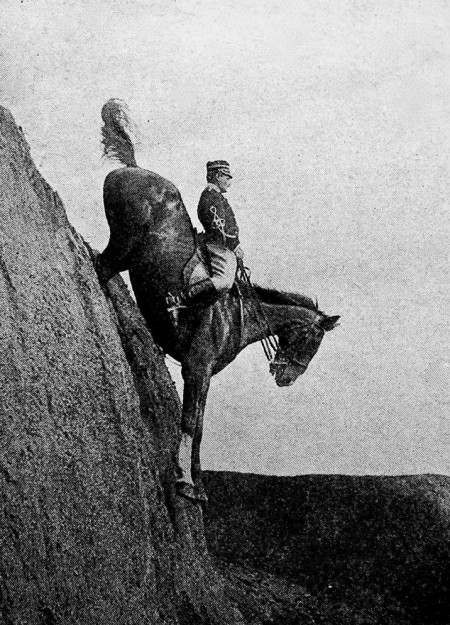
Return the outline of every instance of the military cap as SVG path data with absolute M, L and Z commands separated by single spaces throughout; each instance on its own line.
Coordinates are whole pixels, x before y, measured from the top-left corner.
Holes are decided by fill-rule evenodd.
M 226 175 L 230 178 L 232 178 L 230 171 L 230 166 L 228 162 L 224 160 L 217 160 L 215 161 L 211 161 L 207 162 L 207 173 L 210 173 L 218 171 Z

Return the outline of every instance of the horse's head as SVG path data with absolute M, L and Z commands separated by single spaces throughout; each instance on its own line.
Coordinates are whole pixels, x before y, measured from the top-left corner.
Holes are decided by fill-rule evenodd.
M 333 329 L 338 321 L 339 316 L 330 317 L 318 311 L 310 311 L 310 314 L 306 320 L 292 322 L 285 326 L 279 333 L 278 340 L 279 346 L 270 367 L 270 373 L 275 376 L 275 381 L 278 386 L 291 386 L 299 376 L 305 372 L 310 362 L 318 350 L 325 332 Z

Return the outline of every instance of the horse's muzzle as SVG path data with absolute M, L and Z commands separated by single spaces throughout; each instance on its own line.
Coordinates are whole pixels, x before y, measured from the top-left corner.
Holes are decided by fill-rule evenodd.
M 273 362 L 270 367 L 270 373 L 274 376 L 277 386 L 281 387 L 285 387 L 290 386 L 295 382 L 297 378 L 305 372 L 307 368 L 307 365 L 299 364 L 300 363 L 293 364 L 289 364 L 279 363 Z
M 278 387 L 286 387 L 291 386 L 294 384 L 295 380 L 291 379 L 283 378 L 278 379 L 276 378 L 275 380 Z

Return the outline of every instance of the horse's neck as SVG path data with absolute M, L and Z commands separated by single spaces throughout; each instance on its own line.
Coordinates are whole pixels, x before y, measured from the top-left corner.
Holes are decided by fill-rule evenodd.
M 274 304 L 266 304 L 261 302 L 260 306 L 260 310 L 253 314 L 246 324 L 245 341 L 246 345 L 256 342 L 268 336 L 278 335 L 282 327 L 299 320 L 306 319 L 313 313 L 305 308 L 299 306 Z

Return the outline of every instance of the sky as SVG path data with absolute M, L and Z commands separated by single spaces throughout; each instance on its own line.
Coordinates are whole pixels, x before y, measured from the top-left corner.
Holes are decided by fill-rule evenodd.
M 260 345 L 251 346 L 213 380 L 207 404 L 202 455 L 204 468 L 284 475 L 319 473 L 373 474 L 450 473 L 450 281 L 449 269 L 450 7 L 447 0 L 223 0 L 219 3 L 195 0 L 3 0 L 0 33 L 0 104 L 9 108 L 24 131 L 37 167 L 63 200 L 71 223 L 97 250 L 105 248 L 109 235 L 102 204 L 102 180 L 116 164 L 102 160 L 100 147 L 101 107 L 112 96 L 127 101 L 138 128 L 137 163 L 176 183 L 196 226 L 196 205 L 205 183 L 205 161 L 221 158 L 230 161 L 234 176 L 228 197 L 240 225 L 242 247 L 254 282 L 317 297 L 322 311 L 342 316 L 340 328 L 326 335 L 307 372 L 291 388 L 276 388 Z M 169 362 L 170 371 L 181 389 L 179 367 Z

